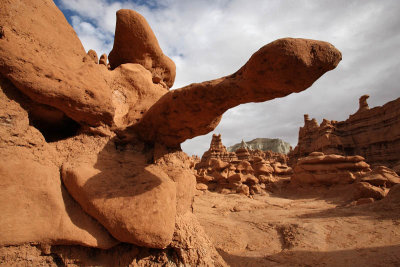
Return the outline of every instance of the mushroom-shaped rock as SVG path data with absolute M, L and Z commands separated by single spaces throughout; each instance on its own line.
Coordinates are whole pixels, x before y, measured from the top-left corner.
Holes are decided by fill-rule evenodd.
M 341 53 L 332 45 L 326 42 L 305 39 L 283 38 L 266 45 L 254 54 L 245 65 L 234 74 L 214 80 L 190 85 L 167 93 L 150 108 L 134 129 L 146 141 L 163 143 L 171 147 L 177 146 L 187 139 L 210 132 L 217 126 L 223 113 L 227 110 L 240 104 L 251 102 L 261 102 L 304 90 L 310 86 L 321 76 L 326 72 L 335 68 L 341 59 Z
M 176 70 L 174 62 L 168 57 L 164 55 L 154 34 L 147 22 L 145 18 L 135 11 L 126 9 L 121 9 L 116 13 L 117 18 L 114 43 L 113 48 L 109 55 L 109 61 L 112 70 L 122 64 L 129 63 L 135 63 L 143 65 L 148 70 L 152 73 L 154 83 L 165 83 L 168 87 L 172 87 L 175 78 Z

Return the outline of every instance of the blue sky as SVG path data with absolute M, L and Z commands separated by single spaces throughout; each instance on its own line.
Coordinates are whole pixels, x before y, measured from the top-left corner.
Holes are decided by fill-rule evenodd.
M 344 120 L 358 109 L 358 99 L 361 95 L 370 94 L 369 107 L 383 104 L 400 96 L 399 78 L 400 74 L 400 1 L 393 0 L 377 1 L 362 0 L 354 1 L 341 0 L 337 1 L 317 0 L 218 0 L 188 1 L 184 0 L 118 1 L 94 0 L 56 0 L 56 4 L 64 14 L 77 33 L 86 50 L 93 49 L 99 54 L 109 53 L 112 47 L 115 27 L 115 12 L 122 8 L 134 9 L 145 17 L 154 31 L 165 54 L 173 59 L 177 67 L 177 75 L 174 89 L 188 84 L 217 78 L 234 72 L 242 66 L 254 52 L 264 45 L 278 38 L 291 37 L 317 39 L 330 42 L 343 52 L 343 60 L 335 70 L 327 73 L 306 91 L 283 98 L 261 103 L 252 103 L 241 105 L 226 112 L 220 124 L 213 133 L 186 141 L 182 146 L 183 150 L 189 154 L 201 154 L 208 149 L 212 134 L 221 132 L 224 145 L 229 146 L 243 139 L 247 141 L 258 137 L 281 138 L 296 146 L 299 127 L 303 125 L 303 114 L 307 113 L 321 122 L 323 118 L 334 120 Z

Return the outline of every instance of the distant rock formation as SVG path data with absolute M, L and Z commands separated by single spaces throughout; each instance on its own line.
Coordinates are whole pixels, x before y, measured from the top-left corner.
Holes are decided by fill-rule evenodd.
M 400 184 L 400 177 L 392 170 L 384 166 L 377 166 L 371 171 L 370 165 L 365 162 L 363 157 L 359 156 L 346 156 L 331 154 L 326 155 L 321 152 L 312 152 L 309 156 L 299 159 L 293 169 L 293 174 L 291 178 L 291 183 L 297 185 L 322 185 L 329 186 L 341 184 L 341 185 L 352 184 L 355 203 L 357 205 L 369 203 L 384 198 L 393 186 Z
M 287 154 L 289 153 L 291 148 L 290 144 L 280 139 L 276 138 L 273 139 L 269 138 L 257 138 L 250 141 L 244 142 L 243 139 L 241 143 L 239 143 L 235 144 L 227 148 L 227 152 L 232 152 L 236 151 L 239 147 L 243 146 L 251 150 L 271 151 L 279 153 Z
M 315 151 L 319 151 L 328 154 L 336 154 L 348 156 L 355 155 L 360 155 L 365 158 L 368 163 L 372 165 L 384 165 L 392 168 L 398 168 L 400 161 L 400 98 L 389 102 L 382 106 L 376 107 L 370 109 L 366 101 L 369 96 L 365 95 L 360 98 L 358 111 L 354 114 L 350 115 L 348 119 L 344 121 L 331 121 L 324 119 L 320 126 L 315 119 L 310 120 L 307 114 L 304 115 L 304 126 L 300 128 L 298 144 L 289 155 L 291 164 L 294 164 L 298 159 L 306 156 Z
M 358 178 L 366 173 L 371 171 L 368 164 L 364 162 L 364 158 L 360 156 L 344 156 L 331 154 L 327 155 L 321 152 L 313 152 L 307 157 L 299 159 L 293 170 L 294 172 L 291 181 L 295 183 L 310 184 L 322 184 L 326 185 L 341 184 L 349 184 L 354 182 Z
M 199 163 L 195 166 L 197 182 L 197 189 L 202 190 L 207 190 L 216 191 L 222 193 L 241 193 L 247 195 L 252 194 L 256 194 L 271 188 L 273 184 L 279 182 L 280 178 L 284 177 L 288 178 L 288 175 L 292 172 L 291 168 L 287 166 L 287 155 L 270 151 L 253 150 L 249 150 L 243 141 L 241 145 L 235 152 L 227 152 L 227 151 L 221 140 L 221 135 L 213 134 L 209 150 L 204 153 Z

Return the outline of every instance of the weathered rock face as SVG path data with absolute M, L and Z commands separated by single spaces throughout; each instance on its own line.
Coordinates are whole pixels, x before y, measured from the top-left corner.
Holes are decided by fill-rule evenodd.
M 369 109 L 366 100 L 369 96 L 362 96 L 360 99 L 360 105 L 358 111 L 346 120 L 341 122 L 325 120 L 319 125 L 315 119 L 311 120 L 305 114 L 305 126 L 300 128 L 298 144 L 290 155 L 292 164 L 298 159 L 306 156 L 312 152 L 319 151 L 329 154 L 352 155 L 362 155 L 370 165 L 384 165 L 391 168 L 400 162 L 400 130 L 400 98 L 393 101 L 389 102 L 382 106 Z
M 218 159 L 222 161 L 223 162 L 229 162 L 234 160 L 238 160 L 235 152 L 229 152 L 227 151 L 225 146 L 222 144 L 221 135 L 219 135 L 213 134 L 209 150 L 205 151 L 200 161 L 197 165 L 197 169 L 203 166 L 207 166 L 209 161 L 212 159 Z
M 370 171 L 371 171 L 368 164 L 364 162 L 364 158 L 360 156 L 343 156 L 331 154 L 329 155 L 325 155 L 321 152 L 313 152 L 307 157 L 299 159 L 293 170 L 294 172 L 291 181 L 295 183 L 310 184 L 323 184 L 327 185 L 340 184 L 349 184 L 354 182 L 359 177 Z
M 123 10 L 117 13 L 116 39 L 109 59 L 111 66 L 106 68 L 107 58 L 102 56 L 99 63 L 96 51 L 85 52 L 78 38 L 61 13 L 50 0 L 14 1 L 5 0 L 0 3 L 0 97 L 0 153 L 2 161 L 0 165 L 0 208 L 6 215 L 0 219 L 0 245 L 39 244 L 47 254 L 56 253 L 66 266 L 70 259 L 90 265 L 102 265 L 101 261 L 122 255 L 112 249 L 100 252 L 96 249 L 107 249 L 119 243 L 129 251 L 129 259 L 123 258 L 125 265 L 138 263 L 141 253 L 134 253 L 141 247 L 159 249 L 160 264 L 166 264 L 171 260 L 166 256 L 174 253 L 176 265 L 224 266 L 224 262 L 203 232 L 192 213 L 192 204 L 196 183 L 192 160 L 177 147 L 186 139 L 208 132 L 216 126 L 223 112 L 232 106 L 251 101 L 263 101 L 306 89 L 323 74 L 336 66 L 341 58 L 340 52 L 328 43 L 302 39 L 280 39 L 262 48 L 252 56 L 247 64 L 234 74 L 217 80 L 192 85 L 170 92 L 175 75 L 174 63 L 162 53 L 155 37 L 144 18 L 132 11 Z M 238 162 L 231 180 L 241 182 L 239 190 L 246 193 L 259 191 L 258 180 L 253 174 L 267 173 L 278 168 L 265 166 L 253 154 L 254 168 L 249 161 Z M 61 244 L 90 246 L 99 256 L 96 260 L 82 261 L 74 257 L 87 259 L 91 252 L 74 246 L 75 255 L 70 249 L 52 250 L 48 247 Z M 223 172 L 229 164 L 217 162 L 217 169 Z M 225 148 L 215 144 L 215 150 L 226 152 Z
M 187 139 L 210 132 L 217 126 L 223 113 L 227 110 L 240 104 L 251 102 L 261 102 L 284 96 L 294 92 L 300 92 L 312 85 L 314 81 L 326 72 L 335 68 L 341 59 L 341 53 L 328 43 L 319 41 L 301 39 L 283 38 L 266 45 L 252 55 L 248 62 L 234 74 L 211 81 L 190 85 L 167 93 L 153 105 L 138 124 L 132 127 L 131 131 L 137 132 L 141 138 L 147 141 L 162 143 L 174 148 Z
M 278 182 L 281 176 L 286 176 L 292 172 L 291 168 L 286 165 L 286 155 L 269 151 L 263 152 L 259 150 L 249 150 L 244 147 L 244 142 L 242 142 L 242 146 L 234 152 L 227 152 L 225 147 L 222 143 L 221 139 L 221 135 L 214 134 L 212 138 L 209 150 L 204 153 L 200 161 L 195 167 L 197 174 L 197 184 L 196 188 L 203 191 L 208 189 L 213 191 L 217 191 L 223 193 L 241 193 L 247 195 L 260 193 L 267 188 L 266 184 L 272 184 Z
M 152 78 L 153 82 L 157 83 L 169 88 L 173 85 L 175 78 L 175 65 L 173 61 L 165 55 L 163 53 L 153 32 L 144 17 L 132 10 L 122 9 L 117 12 L 117 19 L 114 43 L 113 48 L 109 55 L 109 60 L 111 68 L 114 69 L 122 64 L 129 63 L 136 63 L 143 66 L 152 73 Z
M 272 151 L 277 153 L 281 153 L 285 154 L 289 153 L 291 147 L 290 144 L 280 139 L 262 138 L 257 138 L 250 141 L 246 142 L 245 143 L 245 147 L 251 150 Z M 242 146 L 243 146 L 242 143 L 238 143 L 231 146 L 226 149 L 230 152 L 234 152 L 235 151 Z
M 369 203 L 382 199 L 386 196 L 390 188 L 400 183 L 400 177 L 392 170 L 384 166 L 378 166 L 371 170 L 369 164 L 365 163 L 363 157 L 359 156 L 344 156 L 332 154 L 326 155 L 321 152 L 313 152 L 307 157 L 299 159 L 293 170 L 294 172 L 291 178 L 291 183 L 295 185 L 321 185 L 332 186 L 341 184 L 345 185 L 347 184 L 353 186 L 353 198 L 357 201 L 353 202 L 357 205 Z
M 78 203 L 70 196 L 60 180 L 59 163 L 59 155 L 55 147 L 47 143 L 39 131 L 30 125 L 27 111 L 22 106 L 29 105 L 30 101 L 25 97 L 9 82 L 0 76 L 0 186 L 0 209 L 3 213 L 0 217 L 0 245 L 14 245 L 32 242 L 48 244 L 77 244 L 107 249 L 119 243 L 106 230 L 103 226 L 86 214 Z
M 93 127 L 105 125 L 122 128 L 137 122 L 155 101 L 168 91 L 164 86 L 153 82 L 152 73 L 140 64 L 123 64 L 111 72 L 96 60 L 97 56 L 94 51 L 86 54 L 76 34 L 67 22 L 63 15 L 51 0 L 35 0 L 33 1 L 2 1 L 0 5 L 0 23 L 3 27 L 4 34 L 0 40 L 0 73 L 8 79 L 22 92 L 37 103 L 44 104 L 47 110 L 55 110 L 81 124 Z M 47 112 L 40 112 L 40 120 L 48 120 Z

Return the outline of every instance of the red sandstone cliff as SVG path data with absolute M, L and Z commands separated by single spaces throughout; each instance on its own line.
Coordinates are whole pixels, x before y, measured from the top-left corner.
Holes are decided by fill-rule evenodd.
M 400 160 L 400 98 L 389 102 L 383 105 L 370 109 L 366 101 L 369 96 L 362 96 L 360 99 L 360 105 L 358 111 L 350 116 L 346 121 L 331 121 L 324 119 L 320 126 L 315 119 L 310 120 L 307 114 L 304 117 L 305 125 L 300 128 L 298 144 L 289 155 L 292 163 L 296 162 L 298 158 L 304 157 L 315 151 L 323 152 L 327 154 L 354 155 L 362 155 L 370 165 L 377 165 L 381 164 L 390 167 L 397 165 Z

